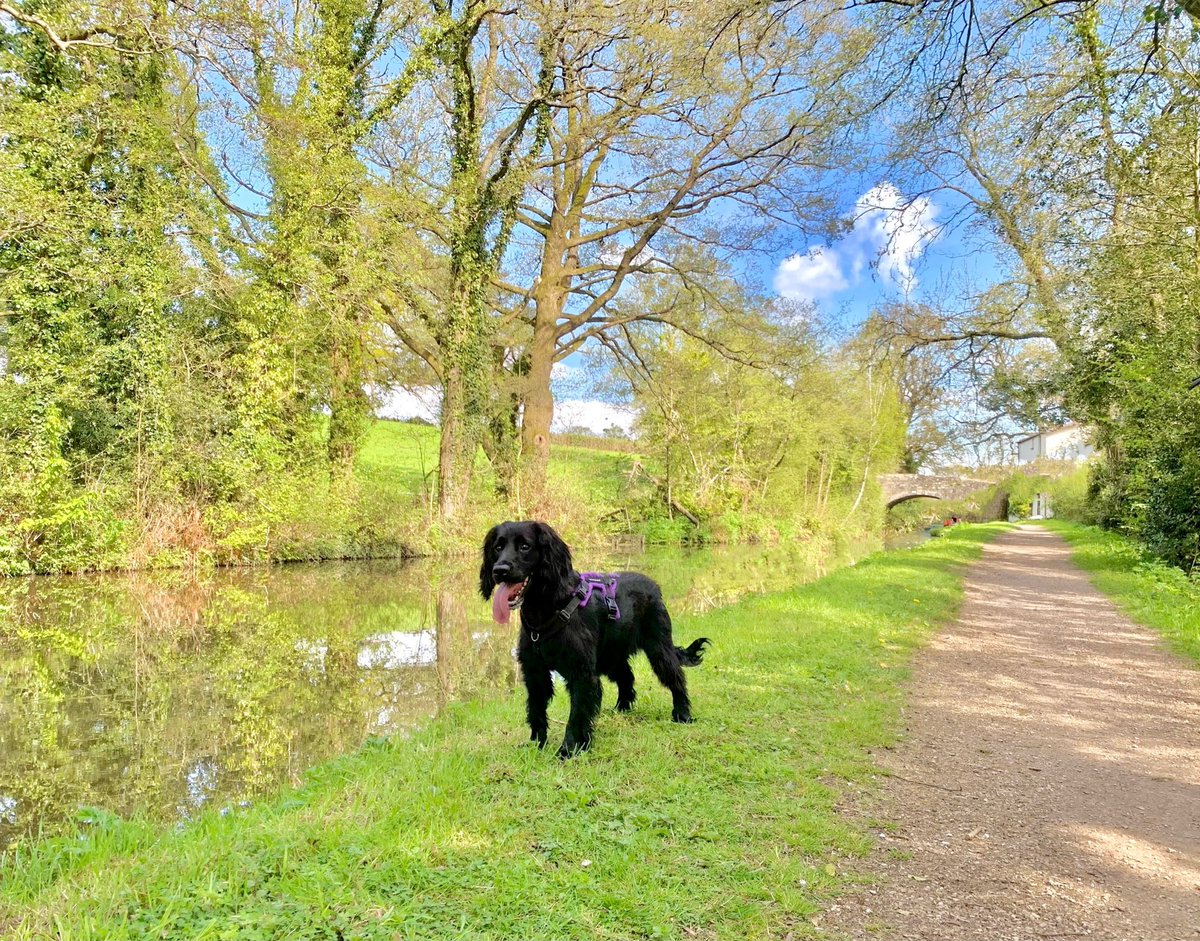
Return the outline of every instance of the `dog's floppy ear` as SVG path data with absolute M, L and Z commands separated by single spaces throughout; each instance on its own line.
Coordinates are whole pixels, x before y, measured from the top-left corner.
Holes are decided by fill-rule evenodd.
M 495 543 L 499 528 L 498 525 L 491 528 L 485 537 L 482 548 L 482 562 L 480 570 L 480 591 L 485 601 L 491 597 L 495 584 L 492 572 L 496 559 Z
M 553 528 L 542 521 L 535 524 L 542 564 L 549 575 L 557 584 L 565 584 L 569 578 L 572 571 L 572 560 L 570 549 Z

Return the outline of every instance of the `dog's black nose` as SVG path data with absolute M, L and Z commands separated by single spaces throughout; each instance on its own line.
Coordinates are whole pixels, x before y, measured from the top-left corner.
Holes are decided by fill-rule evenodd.
M 493 577 L 498 580 L 501 580 L 510 573 L 511 569 L 510 563 L 500 562 L 494 565 L 492 571 Z

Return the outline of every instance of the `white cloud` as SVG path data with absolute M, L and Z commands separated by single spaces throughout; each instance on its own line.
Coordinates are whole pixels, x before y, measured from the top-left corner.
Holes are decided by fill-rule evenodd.
M 831 246 L 817 245 L 789 257 L 779 264 L 774 277 L 774 286 L 777 293 L 790 299 L 815 301 L 831 296 L 857 284 L 865 267 L 874 262 L 882 282 L 907 294 L 917 287 L 915 264 L 940 233 L 936 207 L 928 197 L 920 196 L 908 200 L 894 185 L 885 182 L 864 193 L 856 202 L 851 231 Z
M 936 220 L 937 208 L 928 197 L 919 196 L 907 201 L 897 188 L 889 183 L 883 183 L 862 195 L 856 203 L 853 234 L 847 242 L 857 237 L 861 253 L 856 258 L 856 272 L 860 269 L 866 253 L 878 256 L 878 269 L 882 280 L 908 294 L 918 285 L 914 265 L 940 233 Z
M 818 245 L 809 248 L 806 253 L 792 255 L 779 265 L 774 278 L 775 291 L 784 297 L 814 301 L 821 299 L 846 289 L 849 285 L 837 252 L 833 249 Z
M 585 427 L 598 435 L 615 424 L 629 434 L 638 415 L 635 409 L 594 399 L 572 398 L 556 398 L 552 431 L 559 432 L 571 427 Z M 379 400 L 375 414 L 381 418 L 401 420 L 416 418 L 438 423 L 441 391 L 436 385 L 421 387 L 374 390 Z M 555 379 L 565 381 L 584 372 L 578 368 L 559 364 L 554 367 Z
M 420 386 L 411 388 L 378 389 L 373 391 L 378 395 L 379 403 L 375 410 L 377 417 L 389 419 L 402 420 L 417 418 L 436 423 L 439 418 L 441 391 L 438 386 Z
M 637 416 L 636 410 L 629 407 L 616 405 L 593 399 L 566 399 L 556 403 L 552 428 L 557 433 L 572 427 L 585 427 L 597 434 L 603 433 L 606 429 L 614 425 L 622 428 L 627 434 L 631 431 Z

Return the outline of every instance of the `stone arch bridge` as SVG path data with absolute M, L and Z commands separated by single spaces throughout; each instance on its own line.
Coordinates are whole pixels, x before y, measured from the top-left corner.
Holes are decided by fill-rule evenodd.
M 991 486 L 993 482 L 960 476 L 897 473 L 879 475 L 878 479 L 888 508 L 911 499 L 922 498 L 949 500 L 961 499 L 973 493 Z

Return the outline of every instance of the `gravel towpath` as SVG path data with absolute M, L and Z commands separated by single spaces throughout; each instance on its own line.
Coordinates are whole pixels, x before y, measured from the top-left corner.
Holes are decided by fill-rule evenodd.
M 1155 634 L 1130 622 L 1071 563 L 1069 547 L 1058 536 L 1037 527 L 1021 527 L 996 539 L 968 572 L 961 616 L 917 659 L 905 718 L 907 733 L 900 745 L 875 756 L 890 776 L 882 780 L 882 793 L 858 802 L 857 811 L 891 823 L 864 869 L 876 882 L 841 898 L 818 923 L 834 937 L 963 941 L 1039 941 L 1050 938 L 1091 938 L 1115 941 L 1195 941 L 1200 938 L 1200 672 L 1171 653 Z

